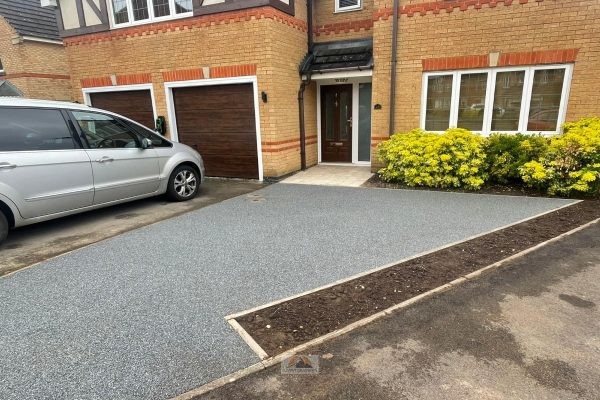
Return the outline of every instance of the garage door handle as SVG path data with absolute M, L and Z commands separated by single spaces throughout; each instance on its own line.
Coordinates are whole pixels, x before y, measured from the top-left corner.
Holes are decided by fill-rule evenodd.
M 101 163 L 111 162 L 115 160 L 114 159 L 110 157 L 106 157 L 106 156 L 96 160 L 96 162 Z
M 17 167 L 17 165 L 8 163 L 0 163 L 0 169 L 13 169 Z

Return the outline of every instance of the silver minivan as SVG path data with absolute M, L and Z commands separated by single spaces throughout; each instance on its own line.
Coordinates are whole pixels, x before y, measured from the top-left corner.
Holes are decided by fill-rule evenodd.
M 188 146 L 170 141 L 136 122 L 113 113 L 78 104 L 0 97 L 0 243 L 6 238 L 9 229 L 111 205 L 166 193 L 174 201 L 186 201 L 195 197 L 204 178 L 204 165 L 200 155 Z

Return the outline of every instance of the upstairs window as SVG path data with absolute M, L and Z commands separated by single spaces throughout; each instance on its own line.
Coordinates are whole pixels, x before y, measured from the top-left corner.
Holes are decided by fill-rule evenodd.
M 451 127 L 458 127 L 485 134 L 496 132 L 560 133 L 560 126 L 564 123 L 572 69 L 572 65 L 517 67 L 476 70 L 448 71 L 424 74 L 421 120 L 421 128 L 430 131 L 443 131 Z
M 362 0 L 335 0 L 335 12 L 340 12 L 358 10 L 362 8 Z
M 117 27 L 140 24 L 187 16 L 191 16 L 193 11 L 192 0 L 111 0 L 112 13 L 114 26 Z
M 1 58 L 0 61 L 0 75 L 4 75 L 5 73 L 4 69 Z

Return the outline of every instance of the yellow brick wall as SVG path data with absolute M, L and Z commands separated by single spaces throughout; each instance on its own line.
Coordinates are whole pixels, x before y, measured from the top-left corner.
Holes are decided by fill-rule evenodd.
M 573 120 L 589 115 L 600 115 L 600 30 L 597 25 L 600 18 L 600 2 L 596 0 L 544 0 L 540 2 L 529 0 L 525 5 L 513 0 L 512 5 L 505 5 L 499 1 L 494 9 L 484 4 L 477 10 L 471 7 L 464 11 L 455 9 L 450 14 L 443 10 L 438 14 L 428 12 L 424 17 L 417 13 L 412 16 L 402 15 L 400 21 L 397 74 L 396 121 L 396 132 L 405 131 L 419 126 L 421 101 L 422 59 L 488 54 L 495 51 L 505 53 L 580 48 L 575 64 L 566 120 Z M 373 104 L 382 104 L 382 111 L 373 111 L 373 137 L 388 136 L 392 22 L 391 17 L 386 20 L 382 19 L 374 22 L 375 60 Z M 392 8 L 393 0 L 375 0 L 375 9 Z M 423 4 L 423 0 L 402 0 L 400 5 Z
M 11 78 L 11 75 L 16 76 L 25 74 L 30 75 L 69 75 L 69 70 L 65 48 L 61 45 L 29 41 L 20 41 L 19 36 L 7 22 L 4 18 L 0 17 L 0 58 L 3 64 L 7 79 L 21 90 L 26 97 L 53 100 L 71 100 L 71 82 L 67 79 L 60 79 L 36 76 Z
M 315 36 L 315 41 L 319 42 L 343 40 L 370 37 L 372 36 L 372 29 L 362 26 L 362 24 L 371 21 L 374 8 L 374 0 L 363 0 L 362 10 L 350 11 L 335 13 L 335 0 L 318 0 L 313 2 L 314 6 L 314 21 L 315 29 L 323 31 Z
M 149 73 L 153 82 L 157 114 L 168 117 L 162 72 L 210 67 L 256 64 L 259 95 L 263 91 L 268 94 L 268 103 L 258 99 L 263 147 L 264 177 L 280 176 L 299 169 L 300 164 L 299 149 L 299 127 L 297 94 L 300 84 L 298 67 L 307 50 L 307 35 L 305 30 L 278 20 L 253 17 L 249 20 L 214 23 L 208 26 L 192 25 L 174 30 L 160 29 L 131 36 L 90 42 L 68 43 L 67 50 L 72 75 L 73 95 L 78 101 L 83 101 L 81 79 L 88 78 Z M 307 135 L 317 134 L 310 111 L 307 115 Z M 306 7 L 304 0 L 296 2 L 299 10 L 298 17 L 302 18 L 302 6 Z M 315 108 L 308 99 L 307 110 Z M 111 34 L 118 34 L 120 30 L 113 30 Z
M 307 35 L 305 31 L 295 30 L 291 31 L 288 26 L 278 23 L 270 23 L 269 29 L 270 52 L 267 57 L 272 73 L 268 82 L 269 90 L 269 131 L 271 132 L 270 141 L 289 141 L 280 148 L 295 147 L 286 150 L 266 154 L 268 164 L 273 166 L 274 170 L 271 176 L 281 176 L 300 169 L 299 124 L 299 112 L 297 96 L 300 86 L 299 66 L 308 51 L 307 44 Z M 312 84 L 305 92 L 305 118 L 307 143 L 315 142 L 307 146 L 307 165 L 316 164 L 317 150 L 315 139 L 317 135 L 316 120 L 316 85 Z M 296 17 L 306 19 L 306 4 L 305 0 L 296 1 Z

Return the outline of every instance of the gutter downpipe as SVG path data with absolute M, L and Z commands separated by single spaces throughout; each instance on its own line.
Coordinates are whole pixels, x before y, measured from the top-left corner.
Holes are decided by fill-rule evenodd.
M 301 170 L 306 170 L 306 137 L 305 118 L 304 95 L 306 88 L 311 82 L 311 75 L 309 71 L 306 75 L 306 80 L 302 80 L 298 94 L 299 112 L 300 142 Z M 307 0 L 307 17 L 308 51 L 311 52 L 313 45 L 313 13 L 312 0 Z
M 395 107 L 396 101 L 395 99 L 396 95 L 397 65 L 397 49 L 399 25 L 399 6 L 400 8 L 399 0 L 394 0 L 393 22 L 392 45 L 392 53 L 390 82 L 391 86 L 390 91 L 390 105 L 389 128 L 389 136 L 393 135 L 395 130 Z

